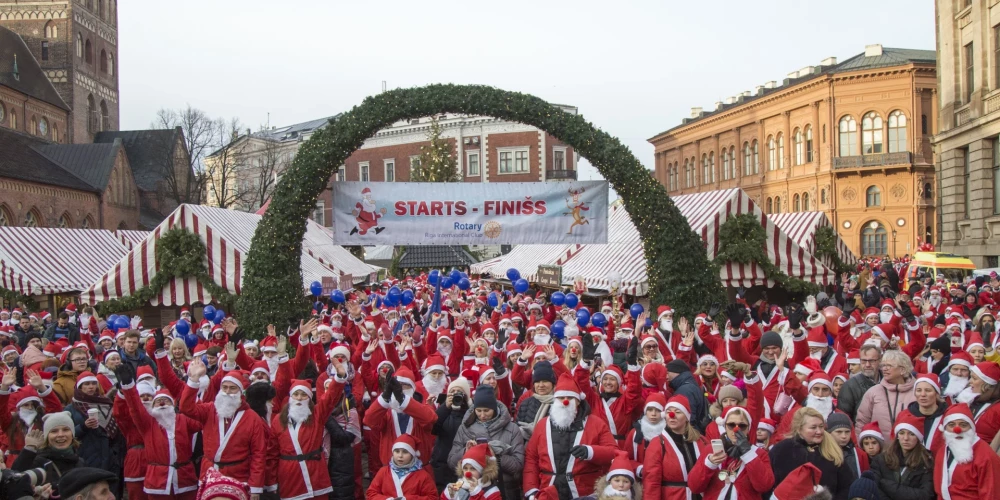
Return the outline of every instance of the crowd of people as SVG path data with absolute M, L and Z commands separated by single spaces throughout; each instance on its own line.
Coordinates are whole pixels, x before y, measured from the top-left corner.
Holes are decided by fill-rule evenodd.
M 497 293 L 483 280 L 465 288 L 435 289 L 423 275 L 349 293 L 342 302 L 324 299 L 297 326 L 245 332 L 235 318 L 181 310 L 177 322 L 149 326 L 140 318 L 99 317 L 92 307 L 70 305 L 56 315 L 0 310 L 0 445 L 4 466 L 0 498 L 147 499 L 497 499 L 818 500 L 984 499 L 1000 497 L 1000 339 L 995 320 L 1000 284 L 994 275 L 953 286 L 931 276 L 909 284 L 899 281 L 900 263 L 883 267 L 843 278 L 837 289 L 781 306 L 748 299 L 741 288 L 729 304 L 709 304 L 694 318 L 679 317 L 668 304 L 648 311 L 600 303 L 601 322 L 545 292 Z M 410 304 L 390 307 L 385 294 L 390 285 L 413 293 Z

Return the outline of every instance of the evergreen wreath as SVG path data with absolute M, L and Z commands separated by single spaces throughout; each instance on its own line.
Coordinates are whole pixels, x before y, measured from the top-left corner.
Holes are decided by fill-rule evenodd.
M 817 285 L 785 274 L 771 262 L 765 250 L 767 242 L 766 232 L 760 221 L 759 216 L 752 214 L 740 214 L 730 218 L 719 227 L 719 249 L 715 258 L 715 263 L 720 266 L 729 261 L 746 265 L 758 264 L 764 272 L 766 277 L 793 294 L 798 295 L 816 294 L 821 288 Z

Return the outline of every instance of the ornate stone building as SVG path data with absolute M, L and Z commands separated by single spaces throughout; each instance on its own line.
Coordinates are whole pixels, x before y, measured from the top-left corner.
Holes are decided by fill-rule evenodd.
M 832 57 L 789 74 L 780 84 L 770 81 L 717 103 L 713 112 L 697 108 L 679 125 L 649 139 L 655 148 L 655 177 L 674 195 L 737 187 L 744 189 L 767 213 L 824 211 L 853 252 L 859 255 L 900 256 L 914 252 L 920 241 L 932 241 L 937 233 L 933 152 L 929 141 L 937 123 L 934 96 L 936 84 L 934 51 L 885 48 L 880 45 L 868 45 L 864 52 L 839 63 Z

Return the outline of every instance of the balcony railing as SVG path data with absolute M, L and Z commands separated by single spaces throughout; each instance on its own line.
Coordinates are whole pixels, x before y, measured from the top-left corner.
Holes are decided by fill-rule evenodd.
M 844 157 L 834 157 L 834 169 L 859 168 L 891 165 L 912 164 L 912 152 L 896 152 L 889 153 Z
M 546 169 L 546 179 L 549 180 L 567 180 L 565 179 L 576 180 L 577 178 L 577 173 L 575 170 L 557 169 Z

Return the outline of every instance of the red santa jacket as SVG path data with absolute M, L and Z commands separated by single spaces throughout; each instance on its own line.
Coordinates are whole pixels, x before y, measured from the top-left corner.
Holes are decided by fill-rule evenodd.
M 712 454 L 711 444 L 701 449 L 700 454 L 705 458 L 700 458 L 690 472 L 689 483 L 691 492 L 702 495 L 703 500 L 718 500 L 732 498 L 759 498 L 774 486 L 774 478 L 767 451 L 757 446 L 752 446 L 751 450 L 737 460 L 727 456 L 721 464 L 712 464 L 707 457 Z M 721 480 L 718 475 L 722 471 L 730 471 L 729 480 Z
M 688 483 L 691 479 L 687 470 L 682 453 L 672 438 L 665 433 L 650 442 L 646 449 L 643 465 L 643 498 L 650 500 L 688 500 L 690 496 L 690 488 Z M 702 450 L 711 446 L 707 438 L 701 437 L 694 445 L 694 454 L 695 464 L 704 458 Z
M 948 459 L 952 456 L 947 446 L 940 447 L 935 455 L 934 468 L 934 481 L 935 491 L 939 498 L 949 498 L 953 500 L 978 500 L 990 498 L 997 498 L 1000 494 L 1000 458 L 987 443 L 978 438 L 973 445 L 973 458 L 969 463 L 960 464 L 954 459 L 949 466 Z
M 381 468 L 372 480 L 366 494 L 366 500 L 390 500 L 398 498 L 404 498 L 408 500 L 434 500 L 438 498 L 437 490 L 434 479 L 426 467 L 421 468 L 407 474 L 401 478 L 397 476 L 389 465 Z
M 743 346 L 744 341 L 735 339 L 731 337 L 728 342 L 729 350 L 732 355 L 732 359 L 752 365 L 759 378 L 766 403 L 762 405 L 763 417 L 771 418 L 776 420 L 780 419 L 772 411 L 778 396 L 784 388 L 789 376 L 794 377 L 787 366 L 779 371 L 775 366 L 766 377 L 758 365 L 759 357 L 748 353 Z M 793 359 L 786 362 L 791 368 L 808 357 L 808 347 L 805 334 L 793 337 Z M 789 394 L 796 400 L 804 399 L 806 395 L 804 387 L 798 384 L 801 389 Z
M 146 468 L 145 447 L 141 431 L 137 428 L 132 419 L 124 395 L 123 391 L 119 391 L 116 397 L 121 401 L 113 406 L 113 414 L 120 431 L 125 438 L 127 449 L 124 462 L 124 482 L 144 482 Z
M 209 468 L 216 466 L 222 473 L 239 481 L 248 483 L 252 493 L 261 493 L 266 483 L 267 437 L 266 425 L 259 415 L 249 408 L 245 401 L 240 406 L 231 420 L 222 418 L 217 414 L 214 402 L 204 403 L 195 403 L 197 388 L 192 386 L 190 379 L 181 396 L 179 407 L 182 413 L 203 424 L 203 442 L 204 456 L 202 460 L 200 478 Z
M 574 445 L 590 446 L 591 451 L 589 460 L 580 460 L 570 454 L 567 468 L 573 474 L 567 480 L 574 498 L 590 495 L 598 478 L 606 472 L 618 449 L 617 445 L 605 421 L 598 418 L 582 417 L 582 431 L 575 432 Z M 556 474 L 565 472 L 556 467 L 555 458 L 551 453 L 553 446 L 551 439 L 552 425 L 548 416 L 538 423 L 525 449 L 525 455 L 523 481 L 523 489 L 526 497 L 554 484 L 556 479 Z M 581 405 L 579 412 L 588 410 Z
M 973 415 L 976 425 L 977 436 L 987 443 L 991 443 L 994 438 L 1000 430 L 1000 403 L 993 401 L 984 404 L 974 411 Z
M 380 449 L 378 453 L 382 463 L 388 464 L 392 457 L 392 446 L 396 439 L 403 434 L 410 434 L 416 440 L 421 459 L 427 458 L 425 465 L 429 466 L 429 459 L 436 438 L 432 434 L 432 428 L 437 419 L 437 412 L 429 405 L 415 400 L 410 396 L 404 396 L 403 402 L 394 405 L 396 399 L 391 399 L 388 404 L 379 394 L 365 413 L 363 424 L 379 436 Z M 405 427 L 401 427 L 400 412 L 408 416 Z
M 145 410 L 134 383 L 122 387 L 133 420 L 142 434 L 142 440 L 145 447 L 145 457 L 147 461 L 143 489 L 149 495 L 175 495 L 198 490 L 198 477 L 191 459 L 192 451 L 192 436 L 202 430 L 202 425 L 194 420 L 182 414 L 176 415 L 176 423 L 172 433 L 165 429 Z
M 19 418 L 17 407 L 12 407 L 11 403 L 18 404 L 10 400 L 16 401 L 20 399 L 16 392 L 12 393 L 0 393 L 0 436 L 6 436 L 6 447 L 4 451 L 6 468 L 11 466 L 24 446 L 24 437 L 27 432 L 34 429 L 43 430 L 42 415 L 37 415 L 30 428 L 24 428 L 23 421 L 20 424 L 21 431 L 11 436 L 4 434 L 10 431 L 12 419 Z M 54 390 L 50 387 L 43 393 L 39 394 L 42 400 L 42 405 L 45 413 L 53 413 L 62 411 L 63 406 Z
M 625 450 L 627 430 L 638 417 L 638 409 L 643 405 L 642 386 L 638 366 L 629 366 L 626 375 L 626 379 L 620 382 L 620 393 L 624 388 L 624 393 L 610 402 L 604 399 L 595 389 L 589 381 L 589 367 L 581 363 L 573 371 L 577 383 L 582 390 L 591 409 L 591 416 L 598 418 L 607 423 L 611 432 L 619 447 Z

